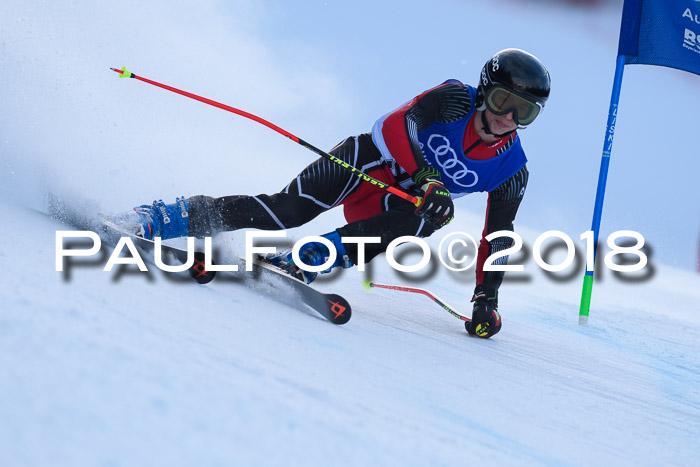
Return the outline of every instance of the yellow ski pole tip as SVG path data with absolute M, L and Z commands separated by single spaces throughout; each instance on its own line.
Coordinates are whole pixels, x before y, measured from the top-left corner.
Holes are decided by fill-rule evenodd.
M 110 68 L 114 71 L 116 71 L 120 73 L 119 76 L 121 78 L 128 78 L 132 77 L 132 73 L 127 70 L 125 66 L 121 68 L 121 70 L 113 68 Z
M 371 289 L 373 285 L 373 281 L 370 279 L 366 279 L 363 283 L 363 287 L 368 290 L 370 290 Z

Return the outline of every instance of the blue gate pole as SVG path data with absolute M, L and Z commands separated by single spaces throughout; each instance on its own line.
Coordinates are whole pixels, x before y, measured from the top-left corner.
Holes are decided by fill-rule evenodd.
M 591 230 L 594 232 L 593 260 L 592 269 L 595 268 L 597 249 L 604 197 L 614 135 L 619 100 L 622 82 L 625 59 L 625 55 L 618 55 L 617 59 L 610 105 L 604 142 L 596 196 Z M 594 271 L 587 268 L 584 277 L 579 316 L 579 324 L 587 324 L 588 320 L 594 275 Z

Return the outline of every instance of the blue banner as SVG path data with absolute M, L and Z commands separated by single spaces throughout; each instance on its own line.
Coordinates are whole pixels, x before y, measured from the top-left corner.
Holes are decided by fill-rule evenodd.
M 624 0 L 618 55 L 625 56 L 625 64 L 638 64 L 661 65 L 700 74 L 700 0 Z

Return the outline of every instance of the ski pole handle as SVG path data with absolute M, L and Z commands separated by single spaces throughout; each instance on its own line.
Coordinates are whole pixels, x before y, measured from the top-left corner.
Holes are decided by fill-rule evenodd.
M 207 98 L 166 85 L 139 76 L 127 70 L 125 66 L 120 69 L 112 68 L 109 69 L 120 74 L 120 78 L 132 78 L 184 96 L 255 121 L 279 133 L 297 143 L 312 151 L 318 155 L 339 165 L 344 169 L 350 172 L 361 179 L 404 199 L 419 207 L 423 199 L 412 196 L 399 189 L 366 174 L 355 167 L 299 138 L 291 133 L 264 119 L 250 113 Z

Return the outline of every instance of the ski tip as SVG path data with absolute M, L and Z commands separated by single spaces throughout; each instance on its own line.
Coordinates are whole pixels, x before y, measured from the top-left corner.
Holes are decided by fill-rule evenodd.
M 202 284 L 206 284 L 212 281 L 215 277 L 217 271 L 210 271 L 206 270 L 205 263 L 206 265 L 204 253 L 200 252 L 194 252 L 194 264 L 189 270 L 190 275 L 197 283 Z
M 363 283 L 363 287 L 368 290 L 370 290 L 373 286 L 374 284 L 372 280 L 370 279 L 366 279 Z
M 352 315 L 350 304 L 341 296 L 334 294 L 327 294 L 326 298 L 330 305 L 328 318 L 333 324 L 342 325 L 348 322 Z

